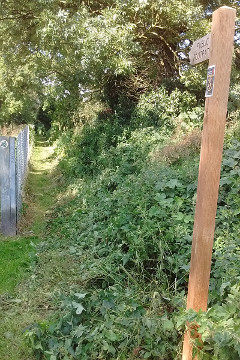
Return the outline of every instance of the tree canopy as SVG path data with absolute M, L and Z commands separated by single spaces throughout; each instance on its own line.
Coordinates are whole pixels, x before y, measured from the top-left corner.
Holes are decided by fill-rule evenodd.
M 164 82 L 170 87 L 187 86 L 195 90 L 202 86 L 201 70 L 199 76 L 191 76 L 194 72 L 189 65 L 187 54 L 192 41 L 204 35 L 210 30 L 211 12 L 221 5 L 221 1 L 187 0 L 179 2 L 175 0 L 109 0 L 61 0 L 18 1 L 2 0 L 0 12 L 0 30 L 1 34 L 0 47 L 1 58 L 0 77 L 1 86 L 0 95 L 0 106 L 1 122 L 33 122 L 39 107 L 52 105 L 67 117 L 78 107 L 79 103 L 88 99 L 94 94 L 114 108 L 124 98 L 133 103 L 137 102 L 141 94 L 150 89 L 155 88 Z M 239 8 L 239 1 L 228 1 L 228 5 Z M 239 22 L 237 22 L 236 42 L 239 43 Z M 239 48 L 236 52 L 236 63 L 239 70 Z

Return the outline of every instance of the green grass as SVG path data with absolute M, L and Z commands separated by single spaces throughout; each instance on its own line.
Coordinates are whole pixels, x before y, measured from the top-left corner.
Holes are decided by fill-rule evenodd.
M 38 139 L 33 149 L 25 193 L 22 219 L 19 228 L 18 235 L 13 237 L 5 237 L 0 234 L 0 253 L 1 257 L 0 268 L 0 360 L 31 360 L 32 356 L 23 341 L 23 330 L 30 324 L 44 317 L 46 310 L 45 305 L 41 301 L 41 295 L 37 295 L 32 288 L 34 281 L 32 277 L 32 268 L 36 262 L 37 258 L 35 245 L 44 239 L 44 226 L 46 219 L 46 212 L 54 205 L 57 189 L 53 172 L 55 164 L 52 156 L 53 148 L 43 139 Z
M 36 240 L 36 238 L 26 238 L 20 237 L 15 240 L 11 240 L 5 241 L 0 242 L 0 252 L 1 256 L 0 271 L 0 293 L 13 292 L 15 288 L 18 283 L 22 278 L 26 272 L 29 267 L 31 260 L 30 254 L 34 251 L 33 244 Z

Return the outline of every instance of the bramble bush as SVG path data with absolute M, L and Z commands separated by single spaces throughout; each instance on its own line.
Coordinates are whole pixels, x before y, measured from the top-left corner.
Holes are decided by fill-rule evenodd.
M 176 127 L 177 123 L 176 119 L 180 116 L 191 119 L 193 124 L 195 119 L 201 120 L 201 113 L 197 104 L 196 98 L 190 93 L 186 91 L 182 92 L 177 88 L 169 94 L 163 86 L 158 89 L 142 95 L 132 115 L 132 119 L 137 125 L 139 127 L 157 126 L 161 131 L 164 130 L 171 134 Z M 197 113 L 195 118 L 194 113 Z

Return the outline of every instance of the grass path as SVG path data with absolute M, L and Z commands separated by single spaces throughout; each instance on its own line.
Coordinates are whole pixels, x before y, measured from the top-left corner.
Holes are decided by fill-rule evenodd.
M 21 334 L 24 327 L 41 317 L 42 310 L 38 311 L 31 309 L 31 302 L 25 300 L 28 296 L 24 291 L 25 282 L 29 281 L 29 268 L 32 264 L 31 253 L 34 255 L 35 250 L 34 245 L 42 240 L 46 214 L 47 210 L 53 206 L 57 192 L 56 184 L 52 172 L 54 167 L 53 152 L 53 148 L 43 139 L 38 139 L 33 150 L 26 188 L 26 197 L 24 201 L 24 213 L 17 236 L 9 238 L 0 236 L 0 252 L 1 256 L 0 269 L 0 360 L 28 360 L 32 358 L 22 343 L 22 338 Z

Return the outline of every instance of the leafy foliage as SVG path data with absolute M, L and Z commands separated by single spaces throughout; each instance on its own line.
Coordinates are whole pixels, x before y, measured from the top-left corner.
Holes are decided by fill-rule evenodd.
M 193 354 L 197 355 L 199 359 L 204 360 L 210 359 L 219 360 L 225 359 L 234 360 L 239 359 L 239 309 L 238 305 L 239 303 L 239 276 L 237 279 L 238 284 L 232 286 L 225 300 L 221 304 L 215 303 L 206 313 L 202 312 L 196 313 L 191 310 L 186 314 L 179 316 L 177 326 L 180 326 L 181 322 L 189 321 L 194 324 L 198 324 L 198 333 L 201 334 L 202 342 L 200 343 L 197 339 L 193 344 Z M 224 283 L 220 290 L 221 294 L 226 286 Z
M 37 329 L 33 327 L 28 333 L 27 336 L 36 350 L 37 354 L 41 354 L 44 349 L 49 349 L 44 351 L 46 358 L 51 359 L 63 358 L 68 359 L 94 359 L 98 358 L 107 359 L 127 359 L 132 352 L 131 358 L 142 357 L 145 359 L 154 358 L 162 359 L 176 352 L 176 345 L 170 344 L 177 339 L 177 333 L 174 329 L 175 325 L 173 321 L 168 318 L 163 306 L 159 307 L 161 300 L 158 293 L 154 293 L 152 299 L 145 299 L 145 303 L 139 304 L 136 298 L 136 292 L 137 288 L 127 288 L 123 291 L 118 286 L 110 287 L 110 291 L 103 290 L 89 294 L 76 293 L 61 301 L 61 306 L 64 310 L 64 314 L 60 321 L 54 319 L 48 322 L 42 323 Z M 157 331 L 158 337 L 153 336 Z
M 142 95 L 137 105 L 133 115 L 133 120 L 137 121 L 139 125 L 144 127 L 149 126 L 155 126 L 167 128 L 170 133 L 176 126 L 177 122 L 177 118 L 182 115 L 186 114 L 191 117 L 190 110 L 193 114 L 197 103 L 195 97 L 186 91 L 182 92 L 176 88 L 173 92 L 168 93 L 164 86 L 158 90 Z
M 180 353 L 181 339 L 187 317 L 183 311 L 190 256 L 193 215 L 196 193 L 198 161 L 193 142 L 191 153 L 168 164 L 152 160 L 151 154 L 168 142 L 171 135 L 167 125 L 159 130 L 155 127 L 125 128 L 125 133 L 120 125 L 113 126 L 116 119 L 115 114 L 102 123 L 99 118 L 90 125 L 86 123 L 81 133 L 69 142 L 69 135 L 64 137 L 65 157 L 60 165 L 70 180 L 68 192 L 75 194 L 71 200 L 66 197 L 65 204 L 57 207 L 48 226 L 49 238 L 47 243 L 42 244 L 41 251 L 61 251 L 79 264 L 79 282 L 66 297 L 57 295 L 58 311 L 53 318 L 32 327 L 26 335 L 39 357 L 44 354 L 47 359 L 101 358 L 106 359 L 148 358 L 177 359 Z M 239 347 L 237 337 L 230 341 L 230 336 L 224 339 L 219 335 L 230 321 L 235 325 L 235 316 L 228 307 L 229 295 L 237 286 L 239 257 L 238 228 L 239 203 L 237 199 L 239 168 L 239 139 L 227 142 L 224 156 L 217 218 L 215 243 L 210 288 L 210 311 L 199 322 L 204 342 L 202 356 L 220 360 L 229 349 L 234 355 Z M 217 315 L 221 309 L 222 323 Z M 79 291 L 86 295 L 80 299 Z M 196 314 L 192 314 L 192 319 L 198 319 Z

